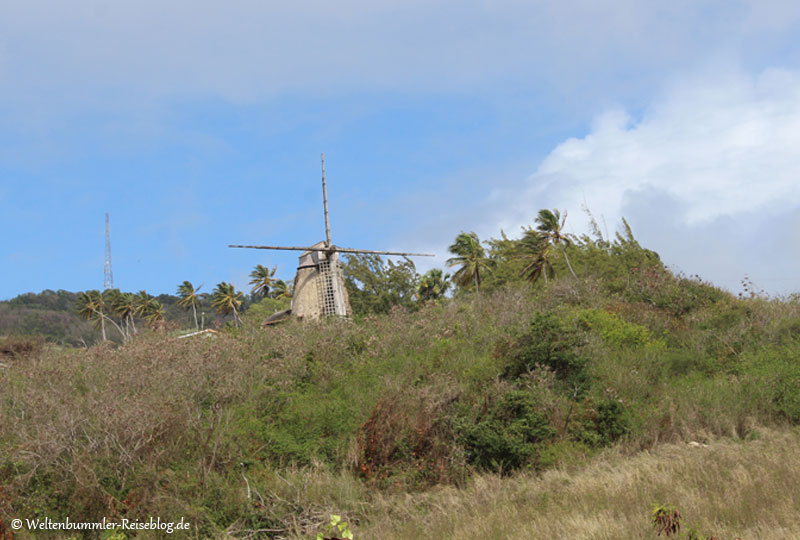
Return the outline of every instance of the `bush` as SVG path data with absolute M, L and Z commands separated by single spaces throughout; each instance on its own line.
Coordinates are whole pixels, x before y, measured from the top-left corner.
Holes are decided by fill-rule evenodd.
M 0 356 L 4 356 L 13 358 L 28 357 L 32 357 L 36 356 L 42 351 L 44 343 L 42 338 L 35 336 L 12 336 L 0 338 Z
M 422 387 L 392 391 L 377 403 L 370 417 L 359 430 L 357 470 L 362 478 L 376 485 L 403 485 L 414 488 L 441 483 L 463 484 L 466 477 L 466 465 L 463 454 L 455 443 L 455 436 L 449 411 L 450 405 L 458 399 L 458 394 L 452 389 L 444 388 L 440 387 Z
M 494 403 L 486 405 L 474 424 L 462 422 L 460 429 L 460 440 L 466 450 L 469 462 L 479 469 L 506 473 L 527 465 L 535 465 L 543 443 L 553 439 L 556 433 L 551 426 L 548 414 L 543 411 L 534 394 L 523 390 L 510 390 Z
M 504 378 L 514 379 L 533 370 L 538 366 L 544 366 L 553 370 L 558 378 L 565 383 L 568 389 L 581 388 L 584 392 L 587 388 L 588 378 L 586 370 L 587 359 L 578 353 L 576 348 L 583 343 L 576 329 L 568 326 L 552 313 L 536 313 L 526 332 L 521 335 L 511 347 L 511 357 L 503 373 Z

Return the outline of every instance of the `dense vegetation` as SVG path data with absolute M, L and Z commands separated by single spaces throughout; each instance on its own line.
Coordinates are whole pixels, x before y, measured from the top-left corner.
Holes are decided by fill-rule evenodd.
M 666 444 L 710 444 L 708 455 L 733 460 L 767 493 L 800 476 L 797 468 L 777 473 L 729 456 L 739 444 L 745 457 L 749 440 L 771 436 L 786 453 L 800 446 L 792 427 L 800 423 L 800 303 L 797 299 L 737 298 L 695 278 L 674 275 L 626 229 L 611 242 L 601 236 L 556 239 L 544 231 L 564 224 L 560 215 L 541 215 L 536 234 L 526 231 L 520 239 L 491 239 L 481 256 L 467 233 L 453 244 L 453 266 L 458 268 L 454 298 L 443 298 L 444 273 L 419 276 L 408 266 L 354 258 L 347 270 L 361 314 L 351 321 L 331 319 L 315 323 L 290 322 L 262 330 L 259 311 L 244 311 L 241 327 L 231 325 L 213 338 L 188 340 L 144 330 L 119 347 L 108 343 L 85 349 L 61 349 L 43 344 L 0 343 L 0 521 L 19 516 L 80 520 L 121 517 L 192 521 L 191 537 L 242 537 L 311 538 L 333 514 L 345 514 L 359 538 L 408 538 L 655 537 L 648 509 L 621 524 L 610 520 L 594 536 L 548 525 L 543 508 L 569 515 L 609 510 L 604 498 L 630 500 L 587 479 L 645 449 L 661 456 Z M 767 537 L 753 508 L 719 509 L 708 494 L 709 517 L 691 518 L 708 532 Z M 648 457 L 633 457 L 631 464 L 650 484 L 638 487 L 644 503 L 697 504 L 702 495 L 688 495 L 648 469 Z M 654 469 L 718 471 L 700 483 L 707 489 L 735 486 L 740 480 L 708 461 L 653 465 Z M 783 498 L 787 511 L 773 515 L 775 530 L 799 532 L 793 521 L 800 501 Z M 742 493 L 729 504 L 765 504 L 775 498 Z M 528 530 L 523 518 L 549 531 L 549 536 Z M 595 491 L 571 482 L 582 477 Z M 609 472 L 609 486 L 622 481 Z M 488 529 L 475 513 L 485 512 Z

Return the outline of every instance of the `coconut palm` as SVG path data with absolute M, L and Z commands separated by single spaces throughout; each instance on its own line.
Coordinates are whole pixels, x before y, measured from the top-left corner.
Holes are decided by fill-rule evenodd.
M 524 230 L 523 237 L 517 244 L 518 255 L 527 263 L 520 272 L 520 276 L 524 276 L 534 284 L 542 275 L 546 281 L 554 276 L 554 269 L 550 261 L 551 255 L 551 245 L 547 238 L 537 231 L 529 228 Z
M 271 291 L 270 296 L 277 299 L 282 298 L 291 298 L 293 295 L 293 283 L 290 279 L 289 283 L 279 279 L 273 282 Z
M 177 303 L 177 305 L 185 309 L 192 309 L 196 329 L 199 329 L 197 317 L 197 309 L 200 304 L 200 298 L 198 292 L 202 286 L 202 284 L 195 289 L 190 281 L 185 281 L 180 285 L 178 286 L 177 293 L 180 297 L 180 299 Z
M 563 232 L 563 229 L 567 215 L 565 210 L 563 217 L 557 209 L 552 211 L 547 209 L 541 209 L 536 218 L 537 228 L 538 232 L 545 236 L 551 244 L 560 248 L 569 270 L 573 277 L 577 279 L 566 252 L 565 246 L 571 245 L 571 240 L 570 235 Z
M 95 328 L 100 328 L 103 341 L 107 339 L 105 328 L 105 317 L 104 313 L 105 306 L 102 295 L 98 290 L 91 290 L 84 292 L 79 292 L 77 300 L 78 314 L 87 321 L 92 321 Z
M 447 249 L 456 256 L 451 258 L 446 262 L 448 266 L 460 266 L 453 275 L 453 281 L 464 288 L 472 282 L 475 286 L 476 290 L 479 290 L 481 279 L 481 270 L 489 271 L 489 260 L 485 257 L 485 252 L 478 237 L 474 232 L 466 233 L 462 231 L 456 238 L 454 243 Z
M 440 269 L 434 268 L 425 273 L 420 279 L 417 289 L 417 296 L 421 301 L 430 300 L 436 300 L 443 297 L 450 285 L 449 281 L 450 275 L 445 273 Z
M 153 299 L 146 291 L 142 290 L 134 295 L 134 317 L 144 318 L 149 308 L 150 302 Z
M 79 293 L 77 301 L 78 307 L 78 314 L 85 319 L 92 322 L 95 328 L 100 328 L 103 340 L 107 340 L 105 325 L 106 321 L 110 322 L 118 329 L 124 341 L 126 337 L 125 333 L 120 326 L 115 323 L 108 315 L 109 306 L 107 290 L 101 293 L 97 290 L 92 290 Z
M 114 314 L 119 318 L 120 322 L 119 329 L 124 324 L 123 340 L 127 340 L 131 338 L 132 333 L 136 334 L 136 329 L 134 320 L 139 308 L 139 302 L 134 294 L 129 292 L 122 292 L 118 289 L 109 289 L 103 293 L 105 297 L 106 304 L 110 306 Z
M 220 314 L 227 315 L 233 312 L 235 324 L 239 325 L 240 321 L 238 311 L 242 304 L 242 293 L 235 290 L 235 288 L 232 284 L 224 282 L 220 282 L 212 292 L 212 305 Z
M 156 323 L 165 319 L 165 310 L 162 304 L 154 298 L 149 298 L 142 313 L 143 317 L 150 323 Z
M 267 297 L 271 287 L 275 282 L 274 277 L 277 267 L 273 267 L 271 271 L 262 265 L 258 264 L 250 274 L 251 279 L 249 284 L 253 286 L 251 293 L 255 296 Z

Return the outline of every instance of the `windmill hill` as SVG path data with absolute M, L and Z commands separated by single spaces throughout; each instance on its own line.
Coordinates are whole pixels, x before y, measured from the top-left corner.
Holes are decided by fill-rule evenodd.
M 611 240 L 598 233 L 573 238 L 562 233 L 565 214 L 543 209 L 517 239 L 504 234 L 483 242 L 473 233 L 460 233 L 450 248 L 452 277 L 440 270 L 418 276 L 410 262 L 385 262 L 375 253 L 352 253 L 341 260 L 341 277 L 353 311 L 349 318 L 292 319 L 264 329 L 260 323 L 284 301 L 261 278 L 274 279 L 274 270 L 256 268 L 254 290 L 233 313 L 218 312 L 220 330 L 213 339 L 176 339 L 196 324 L 191 301 L 181 306 L 162 296 L 167 328 L 136 318 L 125 342 L 69 347 L 18 336 L 0 339 L 0 533 L 19 515 L 88 521 L 117 518 L 191 522 L 192 530 L 175 538 L 312 538 L 326 531 L 332 514 L 347 522 L 355 538 L 658 538 L 658 524 L 681 523 L 698 538 L 800 538 L 794 487 L 800 480 L 800 434 L 800 302 L 795 298 L 765 298 L 750 283 L 738 297 L 698 279 L 670 273 L 655 253 L 640 246 L 627 226 Z M 73 293 L 49 291 L 0 304 L 0 319 L 19 309 L 35 312 L 34 299 L 55 309 L 77 299 Z M 203 310 L 226 297 L 219 285 L 208 297 L 186 287 L 180 300 L 196 295 Z M 104 315 L 126 327 L 112 305 Z M 303 256 L 327 253 L 327 243 Z

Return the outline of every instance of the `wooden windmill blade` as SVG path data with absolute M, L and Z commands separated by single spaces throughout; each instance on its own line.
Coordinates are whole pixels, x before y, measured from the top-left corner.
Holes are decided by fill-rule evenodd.
M 436 255 L 432 254 L 418 253 L 408 252 L 399 252 L 375 250 L 370 250 L 347 248 L 343 248 L 335 246 L 327 247 L 316 247 L 312 246 L 308 247 L 272 246 L 242 245 L 228 245 L 229 248 L 243 248 L 256 249 L 279 250 L 308 251 L 333 252 L 344 253 L 357 253 L 402 256 L 425 256 L 432 257 Z

